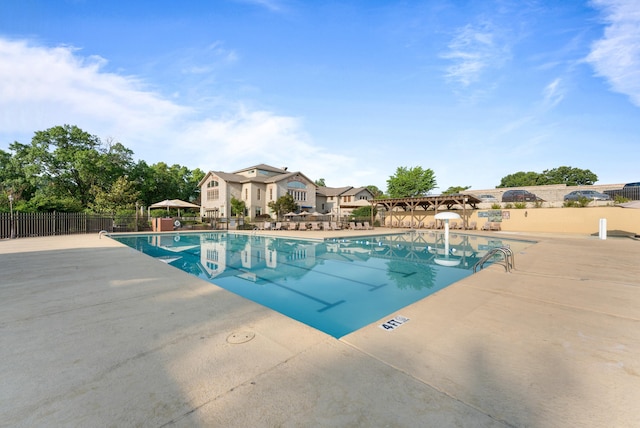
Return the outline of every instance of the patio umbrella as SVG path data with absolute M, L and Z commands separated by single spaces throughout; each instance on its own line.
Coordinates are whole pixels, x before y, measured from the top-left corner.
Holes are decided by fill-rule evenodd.
M 178 217 L 180 214 L 179 208 L 200 208 L 200 206 L 195 204 L 177 199 L 167 200 L 152 204 L 149 208 L 166 208 L 168 213 L 170 208 L 178 208 Z
M 298 214 L 293 212 L 289 212 L 289 213 L 284 214 L 284 217 L 293 217 L 298 215 Z

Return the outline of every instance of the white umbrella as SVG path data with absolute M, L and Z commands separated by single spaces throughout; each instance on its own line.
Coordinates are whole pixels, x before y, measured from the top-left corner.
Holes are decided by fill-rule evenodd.
M 178 208 L 178 216 L 179 214 L 179 208 L 200 208 L 200 206 L 195 204 L 177 199 L 167 200 L 169 199 L 163 201 L 152 204 L 149 208 L 166 208 L 168 213 L 170 208 Z

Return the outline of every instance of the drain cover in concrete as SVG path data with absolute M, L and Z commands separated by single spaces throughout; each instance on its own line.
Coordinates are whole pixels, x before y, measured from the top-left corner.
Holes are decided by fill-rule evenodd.
M 251 332 L 235 332 L 230 335 L 226 339 L 228 343 L 233 344 L 239 344 L 247 342 L 251 340 L 255 337 L 255 333 Z

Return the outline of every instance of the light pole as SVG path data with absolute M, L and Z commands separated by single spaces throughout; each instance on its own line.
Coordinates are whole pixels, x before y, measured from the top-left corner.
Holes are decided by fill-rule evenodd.
M 13 239 L 15 238 L 15 232 L 14 217 L 12 204 L 14 199 L 14 197 L 12 193 L 11 192 L 8 196 L 9 201 L 10 205 L 10 227 L 11 229 L 10 234 L 10 238 Z

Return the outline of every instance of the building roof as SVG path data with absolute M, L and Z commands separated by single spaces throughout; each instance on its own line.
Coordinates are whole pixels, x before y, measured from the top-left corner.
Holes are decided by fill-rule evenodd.
M 277 168 L 266 164 L 259 164 L 257 165 L 245 168 L 232 172 L 233 174 L 237 174 L 248 171 L 249 170 L 255 169 L 262 170 L 279 173 L 284 173 L 288 172 L 286 167 L 281 168 Z
M 331 187 L 319 186 L 318 187 L 316 192 L 320 194 L 328 197 L 333 196 L 339 196 L 343 194 L 349 190 L 352 189 L 352 186 L 348 186 L 336 188 Z

